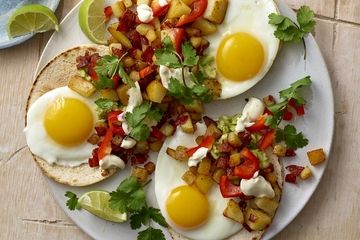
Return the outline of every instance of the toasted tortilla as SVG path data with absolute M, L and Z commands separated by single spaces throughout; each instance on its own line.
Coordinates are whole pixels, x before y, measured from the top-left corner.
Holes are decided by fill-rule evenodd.
M 108 47 L 100 45 L 83 45 L 68 50 L 58 55 L 45 65 L 35 78 L 34 82 L 27 101 L 26 112 L 27 112 L 29 108 L 40 96 L 49 91 L 59 87 L 66 86 L 70 78 L 78 73 L 76 59 L 79 56 L 84 55 L 87 50 L 90 54 L 95 53 L 99 53 L 99 55 L 104 55 L 109 54 Z M 87 163 L 76 167 L 67 167 L 54 164 L 50 164 L 46 161 L 34 155 L 33 158 L 38 165 L 48 177 L 60 183 L 72 186 L 87 186 L 99 182 L 112 176 L 117 170 L 115 169 L 109 169 L 108 173 L 102 175 L 99 167 L 91 168 Z M 26 115 L 25 117 L 25 123 L 26 121 Z
M 281 192 L 283 184 L 283 174 L 281 165 L 277 156 L 272 152 L 272 148 L 267 148 L 265 151 L 268 157 L 270 162 L 274 165 L 274 171 L 276 175 L 277 179 L 277 183 L 276 184 L 279 188 L 280 190 L 279 195 L 274 198 L 280 202 L 281 196 Z M 261 239 L 262 236 L 266 230 L 267 229 L 260 231 L 254 231 L 250 232 L 243 228 L 242 230 L 226 239 L 227 240 L 257 240 Z M 190 240 L 177 232 L 173 229 L 172 228 L 168 228 L 168 230 L 171 236 L 174 240 Z

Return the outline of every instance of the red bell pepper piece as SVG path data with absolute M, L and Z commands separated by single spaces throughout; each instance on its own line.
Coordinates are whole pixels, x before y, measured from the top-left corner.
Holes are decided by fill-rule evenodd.
M 305 114 L 304 107 L 304 105 L 302 104 L 297 104 L 295 100 L 294 99 L 290 99 L 288 103 L 290 105 L 288 106 L 292 106 L 295 109 L 298 116 L 301 116 Z
M 250 132 L 257 132 L 267 128 L 267 126 L 265 124 L 267 115 L 262 115 L 253 125 L 247 128 L 246 129 Z
M 184 39 L 185 34 L 185 30 L 182 28 L 172 28 L 169 32 L 169 36 L 173 43 L 173 45 L 175 49 L 178 53 L 181 53 L 182 48 L 181 50 L 182 43 Z
M 92 154 L 92 158 L 91 156 L 88 160 L 88 163 L 90 167 L 97 167 L 99 166 L 98 151 L 99 148 L 95 148 L 94 150 L 93 148 Z
M 153 16 L 156 17 L 161 16 L 166 14 L 170 6 L 170 4 L 168 4 L 164 6 L 160 6 L 159 1 L 157 0 L 153 0 L 151 4 L 151 7 L 153 12 Z
M 296 184 L 296 180 L 297 176 L 295 174 L 289 173 L 290 174 L 286 174 L 285 179 L 285 181 L 291 183 Z
M 113 81 L 114 89 L 116 89 L 119 85 L 120 78 L 117 72 L 113 77 L 112 79 Z
M 100 160 L 104 158 L 107 155 L 111 153 L 111 141 L 113 136 L 113 132 L 112 132 L 111 128 L 108 128 L 105 136 L 99 148 L 98 153 L 98 159 Z
M 154 71 L 154 69 L 153 65 L 150 65 L 140 70 L 139 73 L 140 78 L 144 78 L 150 74 Z
M 296 156 L 295 150 L 293 149 L 287 149 L 285 155 L 287 157 L 291 157 Z
M 283 120 L 288 121 L 292 120 L 293 114 L 289 111 L 286 109 L 283 114 Z
M 192 148 L 188 149 L 186 152 L 186 153 L 189 157 L 193 155 L 199 148 L 204 147 L 210 149 L 214 143 L 215 142 L 215 138 L 212 136 L 206 136 L 202 141 L 199 146 Z
M 165 137 L 163 133 L 156 127 L 152 127 L 151 136 L 160 141 L 162 141 L 164 138 Z
M 176 26 L 179 27 L 180 27 L 188 23 L 194 22 L 196 20 L 202 16 L 203 16 L 208 4 L 208 1 L 206 0 L 195 0 L 193 3 L 193 8 L 190 14 L 181 16 Z
M 240 151 L 241 156 L 244 160 L 244 162 L 234 168 L 234 175 L 239 177 L 243 179 L 249 179 L 253 176 L 255 172 L 259 170 L 259 161 L 255 155 L 247 148 L 243 148 L 241 152 Z
M 304 167 L 296 165 L 290 165 L 285 168 L 290 172 L 290 173 L 295 175 L 298 176 L 299 176 L 302 171 L 303 171 Z
M 131 161 L 131 165 L 137 165 L 145 163 L 147 161 L 148 157 L 147 155 L 139 154 L 135 154 L 130 157 Z
M 271 130 L 267 132 L 263 137 L 260 143 L 259 148 L 260 150 L 264 150 L 268 147 L 272 145 L 275 139 L 275 131 L 273 130 Z
M 104 10 L 105 20 L 108 21 L 113 13 L 112 7 L 110 6 L 108 6 L 104 8 Z
M 228 176 L 225 175 L 220 177 L 220 191 L 223 197 L 226 198 L 235 197 L 239 197 L 243 195 L 243 194 L 241 191 L 240 186 L 235 185 L 229 180 Z
M 113 111 L 109 113 L 107 119 L 108 119 L 108 123 L 109 127 L 113 133 L 113 134 L 117 135 L 124 136 L 126 135 L 120 123 L 119 124 L 118 116 L 123 112 L 121 111 Z

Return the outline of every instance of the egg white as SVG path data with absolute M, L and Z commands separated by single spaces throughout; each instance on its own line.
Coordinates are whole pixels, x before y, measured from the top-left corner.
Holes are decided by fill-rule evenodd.
M 166 202 L 170 192 L 175 188 L 186 184 L 181 178 L 184 172 L 188 170 L 187 164 L 176 160 L 167 155 L 166 151 L 167 147 L 175 148 L 180 145 L 187 147 L 192 147 L 197 145 L 195 141 L 196 137 L 204 134 L 206 130 L 206 125 L 197 123 L 197 131 L 193 134 L 188 134 L 178 129 L 173 137 L 166 140 L 159 154 L 156 167 L 155 176 L 155 194 L 160 209 L 170 226 L 179 233 L 191 239 L 200 240 L 217 240 L 226 238 L 240 231 L 243 227 L 242 225 L 231 220 L 223 216 L 223 212 L 227 205 L 228 199 L 223 198 L 217 185 L 215 183 L 207 195 L 209 201 L 210 211 L 208 220 L 203 224 L 197 228 L 188 230 L 182 229 L 172 223 L 166 211 Z
M 30 107 L 27 114 L 26 128 L 24 130 L 26 137 L 27 144 L 33 154 L 43 159 L 51 164 L 55 163 L 59 165 L 72 167 L 80 165 L 87 162 L 88 158 L 92 156 L 92 150 L 97 146 L 91 144 L 86 141 L 78 145 L 69 147 L 61 145 L 53 140 L 47 133 L 44 124 L 45 113 L 49 103 L 53 102 L 59 97 L 65 97 L 78 99 L 87 105 L 93 112 L 94 119 L 96 119 L 96 115 L 94 111 L 95 107 L 94 101 L 83 97 L 67 87 L 61 87 L 52 90 L 46 93 L 36 100 Z
M 276 5 L 273 0 L 234 0 L 228 2 L 228 9 L 223 23 L 218 28 L 217 32 L 207 38 L 210 43 L 208 54 L 212 55 L 216 58 L 217 51 L 222 40 L 227 35 L 239 32 L 244 32 L 253 36 L 259 40 L 264 49 L 264 65 L 258 74 L 250 79 L 238 82 L 229 80 L 218 71 L 218 80 L 222 86 L 222 90 L 220 98 L 224 99 L 236 96 L 248 90 L 261 80 L 269 70 L 275 60 L 279 47 L 280 41 L 273 35 L 276 28 L 268 23 L 268 15 L 279 12 Z

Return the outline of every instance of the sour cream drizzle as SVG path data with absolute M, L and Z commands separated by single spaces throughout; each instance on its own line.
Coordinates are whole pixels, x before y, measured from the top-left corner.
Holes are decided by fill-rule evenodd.
M 245 130 L 245 128 L 252 126 L 255 122 L 257 120 L 258 120 L 263 113 L 265 109 L 265 106 L 263 102 L 259 99 L 253 97 L 249 99 L 249 100 L 245 106 L 242 113 L 241 117 L 238 118 L 235 130 L 237 133 L 241 132 Z

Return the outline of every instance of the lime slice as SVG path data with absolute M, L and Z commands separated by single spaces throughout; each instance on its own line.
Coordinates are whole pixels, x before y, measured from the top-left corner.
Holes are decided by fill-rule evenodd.
M 79 23 L 82 30 L 85 35 L 93 42 L 100 44 L 107 44 L 106 37 L 106 33 L 105 16 L 103 11 L 105 2 L 102 0 L 84 0 L 80 7 L 79 12 Z
M 80 206 L 80 207 L 97 216 L 103 219 L 110 221 L 119 223 L 127 220 L 127 214 L 112 210 L 109 206 L 110 193 L 103 191 L 91 191 L 84 194 L 79 198 L 78 202 Z
M 24 35 L 31 33 L 35 33 L 44 32 L 55 29 L 57 32 L 59 29 L 58 20 L 52 10 L 42 5 L 36 4 L 31 5 L 26 5 L 16 10 L 12 15 L 9 20 L 7 27 L 8 34 L 10 38 L 12 38 Z

